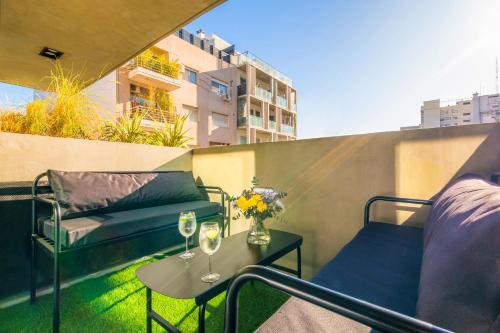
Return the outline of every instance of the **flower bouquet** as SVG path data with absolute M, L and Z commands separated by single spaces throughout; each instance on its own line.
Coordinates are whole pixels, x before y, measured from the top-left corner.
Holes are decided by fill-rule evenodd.
M 283 192 L 279 192 L 271 188 L 266 188 L 258 187 L 258 180 L 254 177 L 252 181 L 253 186 L 249 189 L 242 192 L 239 196 L 230 198 L 230 200 L 237 212 L 233 219 L 236 220 L 243 216 L 248 219 L 252 219 L 252 223 L 247 238 L 248 244 L 254 244 L 263 245 L 267 244 L 271 241 L 271 237 L 269 231 L 264 225 L 264 221 L 277 215 L 285 209 L 282 200 L 287 194 Z

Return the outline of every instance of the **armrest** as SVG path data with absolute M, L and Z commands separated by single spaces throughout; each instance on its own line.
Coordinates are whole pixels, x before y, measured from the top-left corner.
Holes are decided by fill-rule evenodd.
M 419 199 L 405 198 L 386 196 L 374 196 L 367 201 L 365 205 L 364 212 L 364 226 L 365 226 L 369 223 L 370 213 L 370 208 L 373 203 L 377 201 L 393 202 L 408 203 L 413 204 L 432 205 L 434 201 L 432 200 L 425 200 Z
M 225 233 L 225 229 L 227 226 L 228 230 L 228 237 L 230 234 L 230 228 L 229 217 L 230 216 L 226 217 L 225 199 L 226 195 L 228 195 L 221 187 L 213 186 L 197 185 L 198 188 L 204 190 L 208 193 L 218 193 L 220 196 L 220 203 L 222 208 L 223 224 L 222 234 L 224 235 Z M 230 209 L 228 205 L 228 213 Z
M 238 297 L 241 287 L 249 281 L 256 280 L 290 295 L 304 300 L 373 328 L 386 332 L 403 332 L 420 333 L 424 332 L 445 333 L 451 333 L 446 330 L 428 323 L 376 305 L 346 295 L 271 269 L 263 266 L 247 266 L 240 271 L 231 281 L 228 287 L 226 298 L 225 323 L 224 333 L 238 332 Z
M 53 239 L 54 243 L 54 247 L 58 252 L 60 249 L 60 229 L 61 215 L 61 211 L 59 203 L 55 200 L 47 198 L 40 197 L 35 195 L 33 198 L 33 203 L 35 207 L 37 202 L 42 204 L 51 205 L 52 209 L 54 221 L 54 232 Z M 32 230 L 32 234 L 36 234 L 37 232 L 35 228 Z M 35 225 L 36 221 L 36 215 L 34 215 L 33 222 Z M 35 209 L 33 214 L 37 214 Z

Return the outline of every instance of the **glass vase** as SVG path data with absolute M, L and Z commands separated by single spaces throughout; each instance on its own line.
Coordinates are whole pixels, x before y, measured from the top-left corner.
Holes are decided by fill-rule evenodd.
M 247 243 L 255 245 L 265 245 L 269 244 L 271 240 L 271 236 L 269 231 L 264 225 L 264 220 L 255 218 L 253 218 L 247 237 Z

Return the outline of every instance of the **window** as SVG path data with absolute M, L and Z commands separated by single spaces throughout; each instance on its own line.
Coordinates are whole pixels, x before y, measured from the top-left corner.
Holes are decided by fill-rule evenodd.
M 463 113 L 463 116 L 469 116 L 472 114 L 470 113 Z
M 186 113 L 189 113 L 189 120 L 192 122 L 198 122 L 198 108 L 191 106 L 187 105 L 183 105 L 183 109 L 184 109 Z
M 256 143 L 261 143 L 261 139 L 260 138 L 256 138 Z
M 184 78 L 185 80 L 194 84 L 197 84 L 197 72 L 189 68 L 185 68 L 184 74 Z
M 220 96 L 224 96 L 228 95 L 228 86 L 218 81 L 212 80 L 212 90 Z
M 246 144 L 247 142 L 247 137 L 245 136 L 240 136 L 240 144 Z
M 466 123 L 470 122 L 470 120 L 463 120 L 464 123 Z
M 470 105 L 470 102 L 464 102 L 463 105 Z
M 231 145 L 229 143 L 217 142 L 210 141 L 209 144 L 209 146 L 227 146 Z
M 212 112 L 212 122 L 214 126 L 219 127 L 225 128 L 229 127 L 228 118 L 228 116 L 226 115 L 214 112 Z

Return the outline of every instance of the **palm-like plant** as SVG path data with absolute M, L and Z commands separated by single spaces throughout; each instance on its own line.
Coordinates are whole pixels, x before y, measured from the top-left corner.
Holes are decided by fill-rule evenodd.
M 193 138 L 187 136 L 187 130 L 184 130 L 184 124 L 190 114 L 186 114 L 182 116 L 176 115 L 173 123 L 171 124 L 164 120 L 163 126 L 158 126 L 150 137 L 149 140 L 150 144 L 172 147 L 180 147 L 184 148 L 187 147 L 187 143 Z
M 147 112 L 133 112 L 130 116 L 125 113 L 119 118 L 114 122 L 109 120 L 105 125 L 103 129 L 103 136 L 105 140 L 131 143 L 145 143 L 148 137 L 146 131 L 141 127 L 141 123 L 143 119 Z

